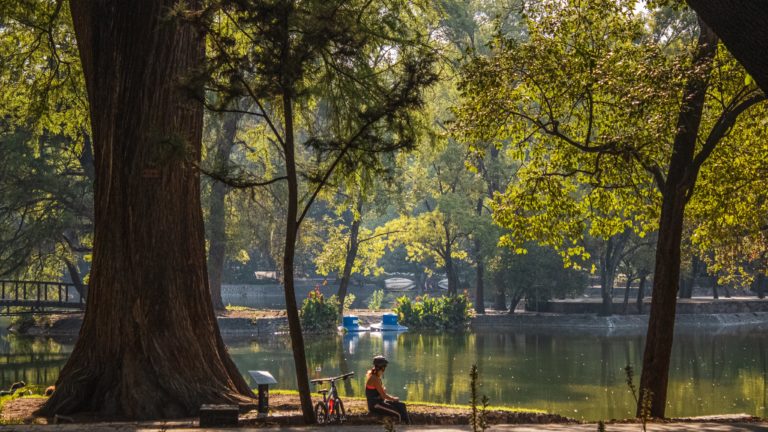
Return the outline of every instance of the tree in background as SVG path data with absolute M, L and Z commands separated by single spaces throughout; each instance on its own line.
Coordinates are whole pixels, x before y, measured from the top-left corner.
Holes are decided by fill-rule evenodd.
M 203 16 L 212 49 L 208 84 L 219 93 L 223 102 L 229 97 L 246 97 L 253 109 L 248 113 L 265 124 L 265 139 L 282 158 L 284 172 L 263 184 L 285 180 L 287 185 L 285 239 L 282 263 L 286 305 L 303 416 L 306 423 L 314 423 L 304 346 L 295 295 L 294 280 L 295 249 L 300 228 L 315 201 L 334 175 L 353 172 L 359 165 L 378 165 L 378 156 L 414 145 L 416 127 L 411 111 L 422 107 L 422 90 L 436 79 L 432 69 L 432 56 L 419 23 L 422 19 L 413 4 L 397 1 L 375 4 L 362 1 L 257 2 L 245 1 L 223 1 L 220 7 Z M 300 196 L 300 183 L 306 183 L 306 195 Z M 302 159 L 301 150 L 310 156 Z
M 565 256 L 584 256 L 582 246 L 570 239 L 580 239 L 585 218 L 590 216 L 593 235 L 607 238 L 630 229 L 641 235 L 658 227 L 652 304 L 640 391 L 652 395 L 651 415 L 663 418 L 666 404 L 666 390 L 680 268 L 680 244 L 686 203 L 691 200 L 701 167 L 715 150 L 732 144 L 726 138 L 741 114 L 764 100 L 763 94 L 747 82 L 739 68 L 723 68 L 728 62 L 716 61 L 717 39 L 704 27 L 695 43 L 662 43 L 671 40 L 649 34 L 643 18 L 633 13 L 634 2 L 595 1 L 587 3 L 545 2 L 527 9 L 529 34 L 525 42 L 501 37 L 496 43 L 496 53 L 489 59 L 475 59 L 468 68 L 463 87 L 465 100 L 462 110 L 464 129 L 469 130 L 468 141 L 493 141 L 518 147 L 523 165 L 516 182 L 495 203 L 495 220 L 512 230 L 505 240 L 514 246 L 527 234 L 561 250 Z
M 86 295 L 83 273 L 89 268 L 85 261 L 91 251 L 93 223 L 93 153 L 89 135 L 84 85 L 71 24 L 64 19 L 62 2 L 4 2 L 0 7 L 0 150 L 0 226 L 0 277 L 28 277 L 36 279 L 58 278 L 66 271 L 81 294 Z
M 513 314 L 518 304 L 522 299 L 526 299 L 526 308 L 538 311 L 541 303 L 553 298 L 561 298 L 581 294 L 587 286 L 587 273 L 563 266 L 562 257 L 553 249 L 533 244 L 527 244 L 525 253 L 516 253 L 508 247 L 499 247 L 496 255 L 489 260 L 489 278 L 495 289 L 504 290 L 510 300 L 509 313 Z

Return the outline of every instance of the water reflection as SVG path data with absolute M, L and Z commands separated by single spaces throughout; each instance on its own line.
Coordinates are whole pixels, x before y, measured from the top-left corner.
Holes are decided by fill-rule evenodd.
M 445 334 L 416 333 L 416 332 L 307 336 L 307 358 L 311 379 L 355 370 L 356 376 L 339 387 L 342 394 L 361 396 L 364 392 L 364 375 L 374 354 L 385 354 L 391 361 L 384 379 L 389 392 L 411 400 L 425 400 L 444 403 L 466 403 L 469 398 L 469 368 L 477 362 L 481 373 L 481 392 L 491 399 L 492 404 L 543 409 L 577 418 L 592 419 L 630 417 L 634 411 L 634 401 L 626 386 L 623 368 L 630 363 L 639 372 L 644 338 L 636 335 L 610 336 L 528 331 L 528 332 Z M 745 332 L 716 334 L 706 331 L 676 334 L 670 377 L 668 416 L 690 416 L 723 413 L 747 413 L 767 417 L 768 331 L 751 330 Z M 0 338 L 0 388 L 19 380 L 43 386 L 54 382 L 72 347 L 70 342 L 58 343 L 51 340 L 30 340 L 6 335 Z M 290 341 L 285 334 L 248 341 L 229 341 L 230 353 L 247 380 L 247 370 L 261 369 L 270 371 L 278 381 L 278 388 L 296 388 Z

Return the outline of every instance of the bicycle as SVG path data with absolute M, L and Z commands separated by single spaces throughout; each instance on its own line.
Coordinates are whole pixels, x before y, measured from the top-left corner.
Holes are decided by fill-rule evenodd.
M 343 403 L 338 394 L 335 382 L 339 380 L 345 380 L 354 375 L 354 371 L 339 376 L 310 380 L 311 384 L 319 385 L 326 381 L 330 382 L 330 389 L 322 389 L 317 391 L 323 396 L 323 400 L 315 405 L 315 414 L 317 424 L 324 424 L 336 422 L 340 424 L 346 421 L 346 417 Z

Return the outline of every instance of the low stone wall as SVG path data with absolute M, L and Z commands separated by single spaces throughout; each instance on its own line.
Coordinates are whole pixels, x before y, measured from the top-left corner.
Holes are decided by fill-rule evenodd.
M 254 319 L 242 318 L 219 317 L 217 320 L 221 334 L 226 337 L 252 337 L 268 335 L 276 333 L 288 331 L 288 322 L 286 317 L 259 318 Z M 16 330 L 19 333 L 31 336 L 46 336 L 73 337 L 78 335 L 82 322 L 82 317 L 78 315 L 56 319 L 48 326 L 34 326 L 22 329 L 8 329 L 12 331 Z
M 581 332 L 591 330 L 603 331 L 611 333 L 643 334 L 647 328 L 649 315 L 616 315 L 605 317 L 592 314 L 549 314 L 519 313 L 515 314 L 478 315 L 471 320 L 471 329 L 476 330 L 552 329 L 561 332 L 566 331 Z M 698 328 L 719 329 L 724 329 L 748 326 L 768 326 L 768 312 L 750 312 L 746 313 L 722 314 L 677 315 L 676 320 L 676 330 L 689 330 Z
M 266 318 L 249 319 L 247 318 L 220 318 L 218 320 L 219 329 L 223 336 L 235 336 L 239 337 L 248 336 L 261 336 L 288 331 L 288 322 L 286 317 Z
M 768 312 L 768 299 L 742 299 L 733 299 L 682 299 L 678 301 L 676 310 L 678 315 L 700 314 L 731 314 L 761 312 Z M 601 309 L 601 302 L 598 298 L 589 300 L 569 301 L 551 301 L 539 304 L 538 312 L 564 314 L 598 314 Z M 614 311 L 621 311 L 624 303 L 613 301 Z M 635 313 L 637 307 L 634 301 L 627 306 L 630 313 Z M 644 307 L 644 313 L 648 315 L 650 308 L 647 298 Z

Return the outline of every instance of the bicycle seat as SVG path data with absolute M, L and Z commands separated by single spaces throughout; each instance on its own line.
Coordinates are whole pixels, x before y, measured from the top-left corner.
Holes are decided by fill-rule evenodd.
M 319 393 L 324 395 L 330 390 L 326 389 L 320 389 L 322 390 L 317 390 L 317 393 Z

